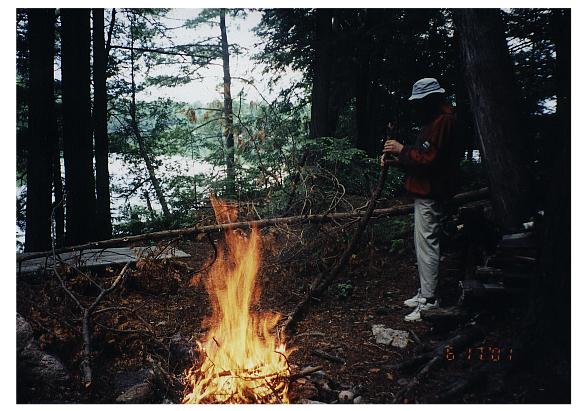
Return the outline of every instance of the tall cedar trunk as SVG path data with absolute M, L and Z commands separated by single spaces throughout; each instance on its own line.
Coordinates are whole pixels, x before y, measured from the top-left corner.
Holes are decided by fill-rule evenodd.
M 310 137 L 315 138 L 324 136 L 328 136 L 331 134 L 329 118 L 329 106 L 331 59 L 330 53 L 331 43 L 331 33 L 332 27 L 331 18 L 331 11 L 328 9 L 316 9 L 315 22 L 314 54 L 312 72 L 311 110 L 310 131 Z
M 552 14 L 552 26 L 555 30 L 557 102 L 557 113 L 559 129 L 558 144 L 554 146 L 557 151 L 553 153 L 555 160 L 551 173 L 551 179 L 545 213 L 545 228 L 541 253 L 541 272 L 534 284 L 530 308 L 525 319 L 521 344 L 528 356 L 531 363 L 540 367 L 537 372 L 550 374 L 553 392 L 557 392 L 562 396 L 553 401 L 569 402 L 571 395 L 570 391 L 571 367 L 571 172 L 570 160 L 571 152 L 571 113 L 570 109 L 571 81 L 571 14 L 569 9 L 553 9 Z M 535 358 L 544 358 L 538 363 Z
M 498 9 L 456 9 L 454 13 L 456 29 L 459 33 L 462 57 L 465 66 L 466 82 L 480 144 L 492 192 L 493 208 L 498 221 L 505 230 L 515 228 L 529 215 L 532 202 L 532 183 L 528 165 L 525 161 L 522 119 L 518 111 L 520 107 L 514 73 L 505 38 L 503 23 Z
M 134 34 L 134 16 L 131 16 L 131 45 L 130 49 L 131 69 L 131 100 L 130 107 L 131 127 L 138 143 L 140 154 L 144 161 L 148 172 L 149 179 L 152 184 L 161 207 L 165 218 L 169 221 L 172 218 L 160 183 L 156 176 L 154 167 L 149 154 L 143 137 L 138 126 L 136 111 L 136 94 L 135 69 Z
M 110 195 L 108 161 L 109 150 L 108 146 L 107 123 L 107 102 L 106 79 L 106 54 L 104 32 L 104 9 L 92 9 L 93 25 L 93 66 L 94 100 L 93 120 L 94 130 L 96 179 L 96 239 L 106 239 L 112 236 L 112 226 L 110 208 Z
M 346 73 L 342 70 L 331 70 L 330 75 L 329 98 L 328 103 L 329 107 L 328 118 L 328 135 L 333 136 L 336 134 L 338 123 L 343 109 L 348 100 L 349 94 L 349 88 Z M 331 44 L 336 44 L 335 42 L 342 37 L 341 28 L 341 20 L 336 13 L 333 13 L 330 38 L 331 38 Z M 333 55 L 331 52 L 331 66 L 338 66 L 344 63 L 346 56 Z
M 90 9 L 66 9 L 61 11 L 62 33 L 62 69 L 63 109 L 63 146 L 65 167 L 66 203 L 66 243 L 73 244 L 95 240 L 95 218 L 96 212 L 95 185 L 93 169 L 93 146 L 91 130 L 90 67 Z
M 233 113 L 231 91 L 231 80 L 229 58 L 229 52 L 226 28 L 225 10 L 221 8 L 220 15 L 221 45 L 223 65 L 223 82 L 224 110 L 225 122 L 224 127 L 225 155 L 227 177 L 226 186 L 226 191 L 225 195 L 230 198 L 235 197 L 235 154 L 233 128 Z
M 55 139 L 54 114 L 53 75 L 54 43 L 54 9 L 31 9 L 28 13 L 29 23 L 30 63 L 30 78 L 29 133 L 30 137 L 28 146 L 25 251 L 36 251 L 51 249 L 51 175 L 52 149 L 51 145 Z
M 379 150 L 379 140 L 377 123 L 381 115 L 379 101 L 380 103 L 380 95 L 374 84 L 373 79 L 378 78 L 382 56 L 382 50 L 374 50 L 371 46 L 370 38 L 364 38 L 359 42 L 357 53 L 355 96 L 356 98 L 355 111 L 356 133 L 355 137 L 356 147 L 365 151 L 370 155 L 376 154 Z M 372 32 L 374 27 L 380 23 L 377 15 L 381 12 L 373 8 L 366 11 L 366 18 L 364 32 Z
M 456 114 L 458 120 L 456 124 L 457 128 L 458 140 L 461 141 L 465 150 L 465 156 L 467 160 L 471 161 L 473 152 L 474 142 L 474 123 L 470 104 L 468 100 L 465 79 L 466 72 L 463 61 L 459 52 L 460 48 L 459 32 L 455 32 L 453 39 L 453 50 L 455 50 L 456 71 L 455 86 L 456 108 Z
M 368 151 L 370 147 L 366 134 L 369 127 L 369 111 L 370 103 L 369 82 L 369 44 L 364 47 L 359 47 L 359 55 L 357 60 L 356 75 L 355 116 L 356 128 L 355 126 L 356 133 L 355 140 L 357 148 Z
M 61 152 L 60 143 L 57 130 L 57 122 L 53 120 L 52 125 L 54 138 L 52 144 L 52 174 L 54 195 L 53 214 L 54 212 L 53 219 L 55 223 L 55 241 L 56 247 L 61 247 L 64 245 L 65 227 L 64 198 L 63 184 L 61 170 Z

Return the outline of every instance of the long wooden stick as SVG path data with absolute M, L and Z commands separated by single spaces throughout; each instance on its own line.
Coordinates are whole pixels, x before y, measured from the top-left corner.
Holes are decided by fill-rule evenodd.
M 60 253 L 97 248 L 105 248 L 149 240 L 158 240 L 176 237 L 184 237 L 195 236 L 201 233 L 221 232 L 228 229 L 245 229 L 254 227 L 261 228 L 274 225 L 285 224 L 316 223 L 326 223 L 342 219 L 361 218 L 367 214 L 369 210 L 356 212 L 343 212 L 327 214 L 316 214 L 275 218 L 222 224 L 203 226 L 198 226 L 172 230 L 167 230 L 156 232 L 92 242 L 84 244 L 71 246 L 55 250 L 56 253 Z M 371 217 L 395 216 L 411 214 L 414 208 L 412 203 L 385 208 L 372 210 Z M 461 204 L 487 197 L 489 193 L 488 187 L 482 189 L 461 193 L 455 196 L 452 201 L 456 204 Z M 52 251 L 17 254 L 16 261 L 19 262 L 35 258 L 51 256 Z
M 360 220 L 352 238 L 338 261 L 326 275 L 318 275 L 312 283 L 309 291 L 288 316 L 283 328 L 289 332 L 293 331 L 295 325 L 301 317 L 312 298 L 315 298 L 322 294 L 330 284 L 340 273 L 347 264 L 352 254 L 356 249 L 360 239 L 375 209 L 376 202 L 380 196 L 384 186 L 389 165 L 386 162 L 381 168 L 377 185 L 368 204 L 367 209 Z
M 291 374 L 289 377 L 290 380 L 293 380 L 307 376 L 323 369 L 323 367 L 321 366 L 314 366 L 316 367 L 311 367 L 307 369 L 295 374 Z

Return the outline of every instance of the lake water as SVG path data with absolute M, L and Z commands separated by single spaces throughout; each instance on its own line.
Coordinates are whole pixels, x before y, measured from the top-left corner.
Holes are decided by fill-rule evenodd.
M 111 214 L 113 218 L 120 218 L 123 214 L 124 210 L 127 205 L 145 205 L 145 199 L 142 195 L 142 191 L 138 190 L 126 198 L 116 193 L 116 189 L 129 188 L 132 183 L 132 176 L 136 174 L 136 170 L 118 154 L 109 154 L 109 167 L 111 190 Z M 178 175 L 190 176 L 201 175 L 211 175 L 214 171 L 214 167 L 210 164 L 197 159 L 176 155 L 172 156 L 161 156 L 156 159 L 162 161 L 162 165 L 159 169 L 159 176 L 168 172 Z M 17 251 L 22 251 L 22 246 L 24 242 L 24 232 L 17 224 L 16 229 Z M 21 186 L 16 188 L 16 194 L 17 198 L 21 197 L 26 190 L 26 186 Z M 473 150 L 473 162 L 481 162 L 480 154 L 478 150 Z M 161 207 L 158 201 L 152 199 L 151 203 L 154 210 L 161 211 Z M 141 167 L 143 167 L 142 174 L 146 176 L 148 175 L 141 162 Z M 62 178 L 64 178 L 64 167 L 62 162 Z
M 126 198 L 116 193 L 116 189 L 125 188 L 129 188 L 132 181 L 132 176 L 136 172 L 131 164 L 125 161 L 120 155 L 114 154 L 109 154 L 109 167 L 111 191 L 111 214 L 113 218 L 122 217 L 124 209 L 127 205 L 145 205 L 145 200 L 140 189 Z M 163 163 L 159 170 L 160 175 L 168 170 L 173 170 L 173 174 L 180 174 L 185 176 L 206 175 L 213 173 L 214 169 L 212 165 L 192 158 L 176 155 L 172 156 L 161 156 L 156 159 Z M 17 224 L 16 229 L 17 251 L 22 251 L 22 245 L 24 242 L 24 232 Z M 16 194 L 17 198 L 21 197 L 26 191 L 26 186 L 19 186 L 16 190 Z M 152 205 L 153 209 L 160 211 L 162 206 L 156 201 L 152 201 Z M 62 159 L 62 163 L 61 172 L 64 179 L 64 168 Z M 147 177 L 147 172 L 143 168 L 143 174 Z

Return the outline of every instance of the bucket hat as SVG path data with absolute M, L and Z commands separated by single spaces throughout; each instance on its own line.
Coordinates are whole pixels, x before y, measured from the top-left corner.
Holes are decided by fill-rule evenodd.
M 414 83 L 412 90 L 412 94 L 408 100 L 422 99 L 428 95 L 434 93 L 445 93 L 445 89 L 441 88 L 439 82 L 434 78 L 422 78 Z

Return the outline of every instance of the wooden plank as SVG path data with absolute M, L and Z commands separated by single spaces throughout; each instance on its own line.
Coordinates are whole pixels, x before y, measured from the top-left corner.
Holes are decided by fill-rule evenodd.
M 503 235 L 502 239 L 499 245 L 499 248 L 536 248 L 538 244 L 537 243 L 537 237 L 535 232 L 529 231 L 531 232 L 524 232 L 506 235 Z
M 488 267 L 476 266 L 474 274 L 475 279 L 482 281 L 489 280 L 500 281 L 506 279 L 520 279 L 522 280 L 531 278 L 533 272 L 521 273 L 514 272 L 506 269 L 494 267 Z
M 508 255 L 504 253 L 503 253 L 489 257 L 486 265 L 490 266 L 507 269 L 523 273 L 536 270 L 537 259 L 534 257 L 519 255 Z
M 114 247 L 116 248 L 96 249 L 91 249 L 76 251 L 65 252 L 58 254 L 57 263 L 60 264 L 60 260 L 67 264 L 77 267 L 96 268 L 111 265 L 122 265 L 129 262 L 133 263 L 143 256 L 152 256 L 158 259 L 181 258 L 188 258 L 190 255 L 176 248 L 169 248 L 161 252 L 155 247 Z M 54 265 L 52 256 L 23 260 L 19 263 L 18 254 L 17 257 L 17 274 L 23 274 L 46 270 Z

